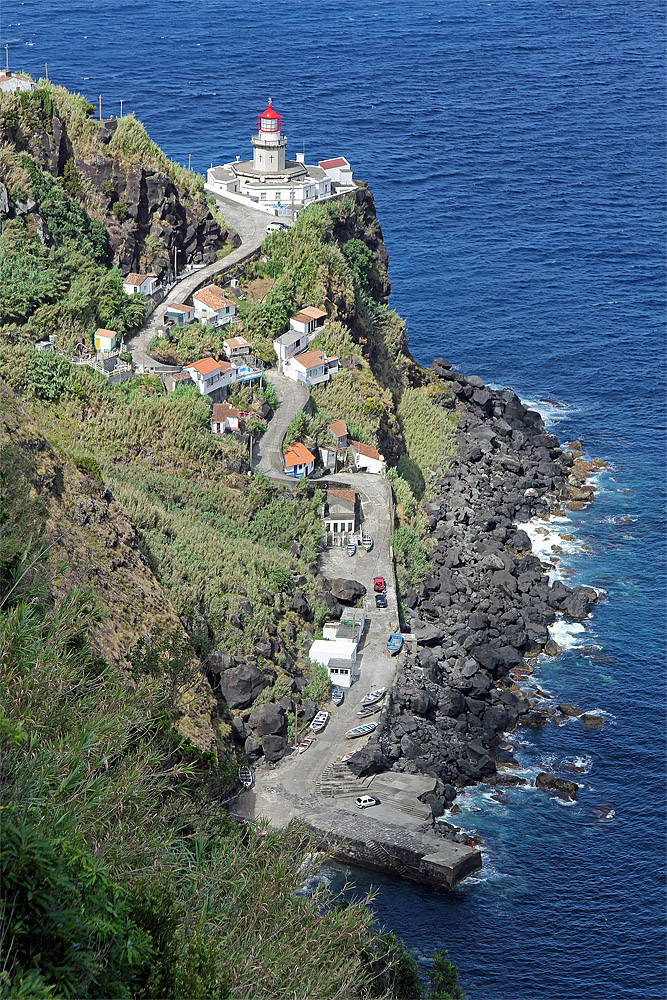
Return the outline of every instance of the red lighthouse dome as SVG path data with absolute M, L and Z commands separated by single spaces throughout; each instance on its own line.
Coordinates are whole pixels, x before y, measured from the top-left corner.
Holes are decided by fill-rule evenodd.
M 267 109 L 258 116 L 258 132 L 274 136 L 280 135 L 281 125 L 281 116 L 271 107 L 272 101 L 269 97 Z

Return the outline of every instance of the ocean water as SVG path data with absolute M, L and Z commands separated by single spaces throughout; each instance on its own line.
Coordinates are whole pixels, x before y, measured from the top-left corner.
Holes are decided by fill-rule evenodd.
M 52 79 L 103 103 L 104 114 L 134 110 L 168 154 L 199 169 L 249 152 L 257 115 L 271 95 L 294 153 L 304 148 L 308 163 L 343 153 L 373 190 L 391 260 L 392 306 L 407 319 L 411 351 L 424 364 L 437 354 L 495 384 L 510 385 L 544 412 L 548 425 L 564 439 L 580 438 L 588 455 L 608 460 L 593 507 L 553 526 L 571 536 L 557 572 L 567 580 L 596 586 L 604 593 L 592 617 L 581 625 L 557 624 L 562 655 L 540 663 L 534 680 L 549 696 L 602 714 L 603 728 L 587 731 L 577 721 L 511 737 L 526 776 L 549 766 L 581 783 L 577 803 L 567 806 L 536 789 L 510 789 L 499 801 L 481 788 L 461 795 L 462 824 L 484 841 L 484 870 L 448 897 L 388 879 L 374 878 L 378 919 L 403 936 L 425 962 L 435 948 L 449 947 L 472 1000 L 658 1000 L 664 996 L 665 801 L 664 324 L 665 91 L 664 4 L 655 0 L 448 0 L 241 0 L 70 0 L 1 0 L 0 43 L 9 42 L 11 65 Z M 347 874 L 364 890 L 370 877 L 331 868 L 334 886 Z M 530 530 L 546 555 L 555 541 Z

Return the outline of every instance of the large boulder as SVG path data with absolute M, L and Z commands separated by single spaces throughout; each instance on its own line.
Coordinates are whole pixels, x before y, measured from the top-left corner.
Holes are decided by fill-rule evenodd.
M 362 597 L 366 594 L 366 587 L 357 581 L 343 578 L 334 578 L 331 582 L 331 592 L 336 599 L 345 603 L 354 604 Z
M 549 773 L 539 773 L 536 778 L 536 787 L 551 790 L 560 796 L 572 800 L 576 799 L 578 788 L 576 782 L 561 778 Z
M 250 717 L 249 722 L 251 729 L 261 737 L 268 735 L 284 735 L 287 727 L 285 708 L 280 705 L 272 703 L 259 704 L 254 708 Z
M 244 745 L 244 750 L 247 757 L 251 760 L 255 760 L 262 754 L 262 745 L 256 738 L 250 735 L 246 739 Z
M 247 708 L 269 684 L 269 679 L 256 667 L 250 664 L 244 663 L 236 667 L 224 671 L 220 677 L 220 689 L 225 700 L 230 708 Z
M 417 643 L 421 645 L 434 646 L 439 643 L 445 636 L 444 629 L 419 619 L 414 619 L 411 624 L 412 631 L 415 636 Z
M 419 689 L 412 692 L 410 696 L 410 703 L 412 711 L 420 715 L 425 715 L 436 705 L 436 698 L 431 692 L 425 689 Z
M 391 762 L 382 752 L 379 747 L 367 746 L 358 751 L 347 763 L 347 766 L 354 775 L 358 777 L 362 777 L 374 774 L 385 772 L 391 769 Z
M 282 758 L 287 752 L 289 748 L 286 739 L 281 736 L 268 734 L 262 738 L 262 748 L 267 761 L 276 762 Z

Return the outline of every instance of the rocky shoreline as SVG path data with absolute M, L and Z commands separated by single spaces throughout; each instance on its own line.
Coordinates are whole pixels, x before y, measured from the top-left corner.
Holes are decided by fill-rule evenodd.
M 477 376 L 466 377 L 438 358 L 430 369 L 448 388 L 436 402 L 458 414 L 457 459 L 435 484 L 435 497 L 426 507 L 432 545 L 430 574 L 406 596 L 406 624 L 419 643 L 418 653 L 405 659 L 374 738 L 348 764 L 358 777 L 388 770 L 435 775 L 439 781 L 428 801 L 436 818 L 452 805 L 459 788 L 482 781 L 499 786 L 526 783 L 511 770 L 517 766 L 502 736 L 519 726 L 542 727 L 550 716 L 556 720 L 583 714 L 572 705 L 547 706 L 538 694 L 523 692 L 520 682 L 532 672 L 532 659 L 541 653 L 554 656 L 560 650 L 548 631 L 560 614 L 576 620 L 587 618 L 598 595 L 591 587 L 568 587 L 559 580 L 549 583 L 550 566 L 533 554 L 530 537 L 520 526 L 533 518 L 563 513 L 563 506 L 576 510 L 593 498 L 595 487 L 586 485 L 586 476 L 605 464 L 584 462 L 578 441 L 564 450 L 555 436 L 546 432 L 540 414 L 525 407 L 511 389 L 492 390 Z M 576 784 L 547 774 L 536 783 L 570 799 L 576 796 Z M 442 833 L 458 839 L 461 835 L 449 827 Z

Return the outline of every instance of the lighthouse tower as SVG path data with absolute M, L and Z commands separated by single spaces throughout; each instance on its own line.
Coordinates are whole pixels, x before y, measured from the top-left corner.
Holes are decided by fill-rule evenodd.
M 269 97 L 267 109 L 258 116 L 258 133 L 252 136 L 253 154 L 253 169 L 263 175 L 280 174 L 285 172 L 285 152 L 288 140 L 286 136 L 281 134 L 281 117 L 271 106 L 272 102 Z

